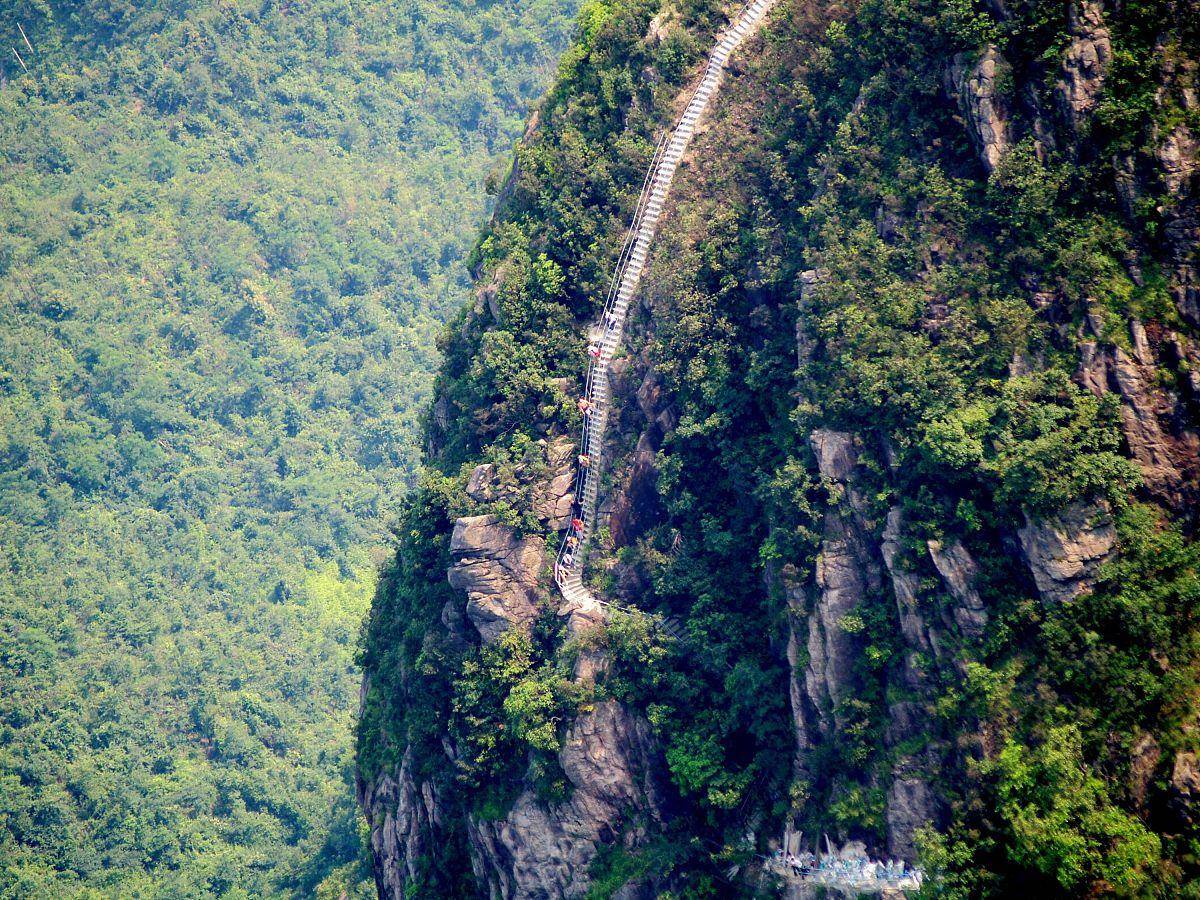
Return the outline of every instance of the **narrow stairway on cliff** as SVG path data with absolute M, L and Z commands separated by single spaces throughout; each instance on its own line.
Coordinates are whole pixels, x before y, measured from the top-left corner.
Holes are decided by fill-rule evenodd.
M 606 607 L 606 602 L 593 594 L 583 583 L 583 572 L 594 531 L 604 453 L 604 439 L 610 408 L 609 368 L 622 339 L 629 306 L 637 290 L 675 173 L 700 121 L 716 95 L 731 56 L 757 28 L 778 0 L 754 0 L 737 15 L 711 53 L 701 78 L 677 123 L 662 138 L 649 166 L 626 239 L 612 277 L 600 322 L 589 331 L 589 360 L 581 406 L 583 421 L 572 515 L 562 538 L 554 569 L 555 580 L 570 609 L 593 610 Z

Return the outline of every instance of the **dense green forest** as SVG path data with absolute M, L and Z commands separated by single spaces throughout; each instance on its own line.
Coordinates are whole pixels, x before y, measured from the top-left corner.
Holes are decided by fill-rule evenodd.
M 0 4 L 0 566 L 0 897 L 222 897 L 369 892 L 353 798 L 349 727 L 358 696 L 353 651 L 395 505 L 413 479 L 436 356 L 433 337 L 466 293 L 465 259 L 485 210 L 484 180 L 497 175 L 573 24 L 570 0 L 524 2 L 313 0 L 38 0 Z

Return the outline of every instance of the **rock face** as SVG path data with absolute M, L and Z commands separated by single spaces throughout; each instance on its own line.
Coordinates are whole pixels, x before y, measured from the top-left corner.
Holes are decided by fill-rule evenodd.
M 985 170 L 990 173 L 995 169 L 1003 155 L 1012 145 L 1009 103 L 999 87 L 1010 68 L 996 47 L 990 44 L 972 65 L 964 54 L 956 54 L 947 74 L 947 90 L 957 101 Z
M 1116 537 L 1115 529 L 1107 507 L 1098 503 L 1076 502 L 1057 515 L 1037 520 L 1027 518 L 1027 523 L 1018 533 L 1023 552 L 1037 588 L 1044 602 L 1051 604 L 1066 602 L 1091 589 L 1100 566 L 1111 557 Z
M 1175 496 L 1182 478 L 1173 460 L 1168 438 L 1155 408 L 1154 395 L 1143 373 L 1144 366 L 1117 347 L 1112 350 L 1112 376 L 1124 402 L 1121 410 L 1122 428 L 1134 459 L 1138 462 L 1149 486 L 1166 496 Z M 1144 355 L 1148 357 L 1148 350 L 1143 350 Z M 1140 329 L 1140 324 L 1135 322 L 1135 326 Z
M 1181 823 L 1194 826 L 1200 819 L 1200 761 L 1194 752 L 1180 752 L 1175 756 L 1170 779 L 1170 804 L 1172 811 Z
M 504 818 L 496 820 L 467 819 L 473 872 L 492 897 L 503 898 L 552 898 L 581 896 L 588 890 L 588 868 L 599 847 L 621 838 L 631 848 L 646 836 L 648 823 L 661 825 L 667 809 L 662 777 L 665 765 L 646 721 L 614 701 L 605 701 L 571 723 L 558 758 L 571 788 L 569 801 L 546 804 L 531 787 L 522 792 Z M 548 562 L 543 539 L 517 540 L 513 531 L 492 521 L 479 522 L 466 518 L 457 520 L 450 549 L 464 554 L 448 574 L 452 585 L 468 592 L 467 614 L 486 643 L 510 627 L 525 627 L 537 613 L 537 574 Z M 571 448 L 555 445 L 549 449 L 550 477 L 533 488 L 534 505 L 554 528 L 563 526 L 570 509 Z M 601 653 L 582 654 L 575 673 L 578 680 L 590 680 L 608 664 Z M 492 496 L 486 472 L 477 471 L 480 496 Z M 572 632 L 592 624 L 573 612 L 568 624 Z M 464 575 L 464 570 L 488 574 L 482 582 Z
M 631 847 L 645 836 L 648 823 L 661 824 L 667 801 L 658 774 L 664 767 L 647 722 L 632 716 L 614 701 L 605 701 L 573 723 L 558 758 L 573 789 L 569 800 L 559 804 L 544 805 L 530 789 L 521 794 L 506 817 L 497 821 L 471 820 L 468 828 L 474 873 L 492 897 L 544 898 L 579 897 L 588 890 L 587 869 L 599 846 L 622 838 Z
M 885 528 L 882 534 L 881 553 L 889 574 L 896 603 L 902 635 L 906 645 L 906 682 L 909 687 L 916 689 L 924 685 L 916 655 L 923 653 L 938 657 L 942 655 L 941 646 L 942 638 L 937 630 L 929 626 L 919 608 L 920 577 L 901 563 L 901 543 L 902 513 L 898 507 L 893 507 L 888 514 Z
M 1121 427 L 1132 458 L 1141 471 L 1147 489 L 1169 505 L 1180 506 L 1185 485 L 1195 479 L 1200 437 L 1185 425 L 1188 418 L 1183 398 L 1159 386 L 1161 370 L 1189 371 L 1192 364 L 1182 343 L 1160 354 L 1152 344 L 1142 323 L 1134 318 L 1129 324 L 1132 355 L 1117 345 L 1105 342 L 1098 337 L 1080 342 L 1080 363 L 1075 376 L 1077 381 L 1097 396 L 1114 393 L 1121 397 Z
M 669 810 L 664 778 L 665 765 L 646 720 L 612 700 L 602 702 L 569 723 L 558 759 L 571 787 L 569 800 L 557 803 L 542 801 L 531 786 L 522 791 L 504 818 L 486 821 L 468 814 L 466 832 L 475 879 L 494 898 L 574 898 L 587 892 L 589 864 L 600 846 L 619 840 L 634 848 L 652 827 L 661 826 Z M 481 505 L 501 501 L 532 507 L 540 524 L 539 533 L 524 536 L 489 513 L 461 517 L 455 521 L 449 547 L 456 560 L 446 574 L 450 585 L 466 596 L 461 603 L 449 602 L 441 618 L 452 638 L 466 646 L 471 623 L 481 643 L 492 643 L 511 628 L 528 628 L 548 602 L 543 577 L 551 560 L 542 534 L 565 526 L 571 507 L 573 446 L 567 438 L 541 444 L 543 455 L 536 479 L 518 474 L 506 480 L 494 465 L 479 465 L 468 478 L 467 496 Z M 411 753 L 406 752 L 398 770 L 359 784 L 360 801 L 370 822 L 377 883 L 381 898 L 399 900 L 416 877 L 421 860 L 441 839 L 449 801 L 413 771 Z M 591 681 L 608 663 L 601 652 L 581 653 L 575 674 L 578 681 Z M 594 623 L 574 611 L 567 622 L 570 634 Z M 448 738 L 443 741 L 449 767 L 458 752 Z
M 538 574 L 545 558 L 545 541 L 541 538 L 519 539 L 513 528 L 500 524 L 495 516 L 485 515 L 460 518 L 455 522 L 450 549 L 461 556 L 448 573 L 449 584 L 467 594 L 466 614 L 486 644 L 495 641 L 512 625 L 528 626 L 538 614 L 537 593 Z
M 1168 201 L 1163 211 L 1165 222 L 1164 235 L 1169 253 L 1168 266 L 1173 275 L 1170 288 L 1178 310 L 1185 320 L 1194 326 L 1200 326 L 1200 277 L 1198 273 L 1194 249 L 1200 241 L 1200 190 L 1197 184 L 1197 139 L 1186 124 L 1180 124 L 1162 138 L 1155 151 L 1159 183 L 1165 191 Z M 1193 62 L 1192 67 L 1172 66 L 1171 76 L 1183 82 L 1174 92 L 1179 103 L 1183 108 L 1191 110 L 1197 107 L 1196 91 L 1191 83 L 1196 79 Z M 1163 102 L 1170 93 L 1164 90 L 1160 92 L 1159 102 Z
M 941 764 L 943 749 L 928 744 L 912 749 L 914 740 L 933 730 L 924 699 L 930 687 L 927 670 L 931 662 L 949 654 L 946 628 L 977 633 L 986 623 L 986 613 L 974 582 L 977 568 L 961 543 L 930 546 L 930 557 L 937 557 L 944 579 L 941 592 L 955 612 L 935 626 L 922 609 L 922 578 L 902 564 L 902 516 L 898 507 L 890 511 L 877 544 L 878 524 L 872 520 L 860 483 L 863 472 L 859 443 L 853 434 L 820 429 L 809 437 L 819 471 L 837 501 L 824 513 L 822 545 L 812 581 L 805 585 L 799 572 L 790 566 L 780 573 L 790 615 L 786 655 L 791 671 L 789 689 L 796 740 L 796 771 L 805 772 L 807 754 L 823 742 L 837 741 L 845 724 L 838 704 L 855 698 L 858 685 L 856 671 L 864 649 L 860 637 L 842 621 L 884 588 L 885 571 L 894 594 L 905 649 L 901 666 L 895 675 L 899 698 L 889 704 L 885 742 L 892 748 L 910 748 L 896 756 L 886 790 L 887 854 L 911 860 L 915 858 L 914 836 L 919 828 L 940 821 L 945 809 L 932 785 Z
M 1159 167 L 1161 181 L 1169 196 L 1175 199 L 1181 199 L 1188 190 L 1196 171 L 1197 141 L 1186 124 L 1181 124 L 1168 133 L 1156 149 L 1155 154 Z
M 948 591 L 957 603 L 953 611 L 954 618 L 963 633 L 973 637 L 981 636 L 987 623 L 987 615 L 983 601 L 975 587 L 978 569 L 973 559 L 960 540 L 955 539 L 945 546 L 940 541 L 929 540 L 927 544 L 932 562 L 941 576 Z
M 912 860 L 916 858 L 915 836 L 919 829 L 930 825 L 936 821 L 941 803 L 935 794 L 927 775 L 897 771 L 888 792 L 885 812 L 888 834 L 888 854 L 892 857 Z
M 1151 783 L 1162 754 L 1158 743 L 1150 734 L 1144 734 L 1132 745 L 1130 757 L 1129 789 L 1131 797 L 1139 810 L 1144 810 Z
M 855 663 L 861 651 L 860 640 L 842 625 L 842 621 L 863 603 L 869 590 L 878 590 L 881 575 L 852 510 L 858 503 L 853 476 L 859 458 L 853 435 L 829 430 L 817 430 L 811 435 L 810 440 L 822 478 L 844 492 L 844 507 L 830 507 L 824 518 L 824 536 L 817 562 L 812 606 L 807 612 L 807 638 L 808 662 L 804 678 L 806 693 L 825 734 L 830 734 L 839 717 L 838 704 L 850 698 Z
M 630 462 L 629 472 L 622 489 L 613 500 L 609 522 L 613 540 L 618 547 L 633 545 L 644 532 L 649 524 L 657 518 L 658 500 L 656 489 L 657 474 L 655 463 L 657 426 L 640 436 Z
M 1103 16 L 1103 4 L 1097 0 L 1083 0 L 1071 3 L 1069 10 L 1069 28 L 1071 40 L 1063 58 L 1058 86 L 1059 99 L 1064 118 L 1076 136 L 1086 133 L 1091 114 L 1095 107 L 1112 55 L 1111 37 Z
M 539 534 L 521 537 L 514 527 L 503 524 L 495 514 L 460 517 L 453 527 L 450 549 L 458 558 L 447 574 L 451 586 L 467 594 L 466 614 L 486 644 L 495 641 L 512 625 L 528 626 L 538 614 L 540 582 L 547 563 L 545 539 Z M 552 443 L 541 442 L 548 476 L 525 492 L 518 492 L 513 485 L 499 485 L 494 465 L 481 465 L 474 470 L 467 484 L 467 496 L 482 502 L 506 499 L 513 505 L 531 505 L 548 532 L 563 527 L 569 514 L 571 499 L 569 495 L 573 475 L 570 463 L 573 447 L 569 440 L 559 439 Z
M 410 751 L 405 753 L 399 770 L 394 777 L 384 774 L 369 782 L 360 781 L 358 785 L 358 801 L 372 824 L 370 840 L 375 862 L 374 869 L 378 892 L 381 898 L 404 898 L 404 883 L 416 877 L 416 865 L 441 831 L 441 802 L 430 782 L 421 782 L 419 786 L 412 771 L 412 755 Z

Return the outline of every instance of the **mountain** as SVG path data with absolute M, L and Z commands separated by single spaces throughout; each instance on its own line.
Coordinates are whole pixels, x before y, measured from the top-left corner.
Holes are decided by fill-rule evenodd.
M 350 750 L 359 676 L 352 658 L 399 499 L 413 481 L 442 325 L 468 297 L 467 255 L 486 212 L 485 180 L 510 152 L 533 99 L 543 92 L 574 22 L 574 4 L 550 0 L 517 3 L 225 0 L 37 0 L 0 6 L 0 324 L 0 895 L 7 897 L 337 896 L 343 886 L 362 889 Z
M 619 897 L 811 896 L 815 887 L 767 862 L 782 842 L 917 867 L 935 896 L 1192 896 L 1200 889 L 1198 728 L 1200 369 L 1196 137 L 1200 17 L 1194 3 L 777 1 L 759 27 L 742 28 L 744 12 L 697 0 L 588 3 L 576 37 L 520 145 L 494 215 L 471 256 L 476 298 L 447 330 L 420 487 L 409 499 L 365 635 L 357 768 L 380 896 Z M 628 223 L 659 215 L 654 189 L 671 182 L 649 247 L 624 244 Z M 589 347 L 610 332 L 602 311 L 619 310 L 617 353 L 602 348 L 585 385 Z M 699 121 L 677 168 L 659 140 Z M 585 539 L 566 563 L 554 554 L 574 518 Z M 739 29 L 750 34 L 728 61 L 709 53 Z M 626 311 L 618 261 L 640 271 Z

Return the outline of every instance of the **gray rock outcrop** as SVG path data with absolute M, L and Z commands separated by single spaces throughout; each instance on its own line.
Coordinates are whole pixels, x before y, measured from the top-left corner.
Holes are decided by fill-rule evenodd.
M 888 854 L 892 857 L 913 861 L 916 857 L 915 837 L 918 831 L 936 821 L 940 803 L 926 775 L 913 773 L 896 773 L 888 790 L 885 815 L 888 834 Z
M 599 847 L 620 839 L 632 848 L 666 817 L 665 764 L 646 720 L 612 700 L 598 703 L 567 724 L 559 761 L 571 789 L 567 801 L 542 801 L 530 783 L 503 818 L 491 821 L 467 815 L 467 836 L 473 872 L 494 898 L 555 898 L 580 896 L 587 892 L 589 866 Z M 449 546 L 455 559 L 447 574 L 448 582 L 466 597 L 448 603 L 441 620 L 450 640 L 465 648 L 472 642 L 470 622 L 482 643 L 494 642 L 510 628 L 528 628 L 549 602 L 543 577 L 550 562 L 545 533 L 564 526 L 571 509 L 573 444 L 565 438 L 541 443 L 541 461 L 514 464 L 508 472 L 491 463 L 475 467 L 468 480 L 465 494 L 484 509 L 495 502 L 533 509 L 539 526 L 536 533 L 524 535 L 489 511 L 456 519 Z M 381 772 L 359 784 L 359 797 L 369 821 L 379 896 L 398 900 L 418 877 L 420 862 L 442 837 L 448 801 L 415 771 L 410 750 L 406 751 L 397 770 Z M 602 651 L 580 652 L 574 677 L 580 682 L 592 682 L 609 664 Z M 568 633 L 577 634 L 597 622 L 574 610 L 568 621 Z M 447 736 L 442 745 L 449 761 L 459 752 Z
M 1097 0 L 1078 0 L 1071 3 L 1069 9 L 1069 29 L 1071 40 L 1064 54 L 1057 88 L 1062 112 L 1067 123 L 1077 136 L 1086 133 L 1091 115 L 1096 105 L 1112 55 L 1111 35 L 1104 21 L 1103 4 Z
M 941 645 L 942 639 L 937 630 L 927 623 L 919 608 L 920 577 L 902 564 L 900 538 L 903 516 L 899 507 L 893 507 L 888 514 L 882 536 L 881 551 L 892 585 L 902 635 L 905 641 L 906 681 L 910 688 L 916 689 L 922 686 L 923 680 L 918 659 L 918 654 L 926 654 L 936 658 L 942 656 Z
M 1104 342 L 1098 338 L 1079 342 L 1080 362 L 1075 378 L 1078 382 L 1098 397 L 1114 393 L 1121 397 L 1121 427 L 1133 461 L 1137 463 L 1147 488 L 1160 498 L 1173 505 L 1178 505 L 1183 484 L 1192 476 L 1200 440 L 1194 432 L 1186 428 L 1172 429 L 1172 423 L 1186 420 L 1186 416 L 1177 415 L 1178 398 L 1161 388 L 1158 359 L 1141 322 L 1134 318 L 1129 324 L 1132 355 L 1119 346 Z M 1179 363 L 1177 349 L 1175 368 L 1187 368 L 1188 362 Z
M 527 627 L 539 613 L 542 575 L 548 565 L 547 546 L 543 533 L 564 527 L 570 513 L 573 472 L 571 465 L 573 443 L 562 438 L 541 445 L 546 476 L 529 485 L 501 484 L 494 464 L 478 465 L 469 477 L 466 492 L 470 498 L 483 504 L 505 498 L 513 505 L 531 505 L 545 532 L 523 536 L 492 513 L 460 517 L 454 525 L 449 548 L 457 559 L 446 575 L 451 586 L 467 595 L 466 615 L 485 643 L 495 642 L 510 626 Z
M 499 523 L 495 515 L 462 517 L 455 522 L 450 549 L 460 557 L 448 572 L 448 579 L 452 587 L 467 594 L 466 614 L 486 644 L 495 641 L 512 625 L 528 626 L 538 614 L 538 574 L 545 561 L 545 541 L 539 536 L 520 540 L 513 528 Z
M 369 781 L 360 781 L 358 785 L 358 800 L 370 824 L 370 842 L 375 861 L 374 870 L 379 896 L 383 898 L 403 898 L 405 883 L 417 877 L 417 865 L 441 830 L 441 803 L 432 782 L 418 781 L 414 774 L 411 750 L 406 750 L 396 776 L 381 774 Z
M 979 572 L 974 560 L 960 540 L 955 539 L 946 544 L 932 540 L 927 542 L 931 559 L 950 595 L 956 602 L 953 612 L 955 621 L 962 632 L 970 637 L 980 637 L 987 623 L 987 615 L 982 598 L 974 585 Z
M 941 767 L 942 751 L 929 744 L 912 749 L 913 740 L 933 730 L 924 695 L 929 689 L 928 666 L 946 652 L 942 628 L 927 622 L 920 606 L 921 576 L 902 565 L 900 537 L 902 518 L 898 507 L 888 514 L 880 546 L 873 543 L 877 525 L 871 521 L 859 481 L 862 475 L 857 438 L 848 433 L 818 429 L 809 437 L 821 476 L 837 500 L 825 513 L 821 548 L 812 580 L 806 584 L 793 566 L 783 568 L 781 579 L 788 605 L 789 632 L 786 654 L 791 672 L 789 690 L 796 741 L 796 771 L 804 774 L 807 755 L 819 743 L 839 740 L 839 703 L 857 696 L 856 670 L 864 649 L 861 637 L 843 625 L 843 620 L 883 587 L 885 571 L 894 591 L 905 647 L 897 698 L 888 704 L 886 738 L 888 746 L 909 748 L 895 758 L 886 788 L 887 853 L 911 860 L 915 855 L 914 836 L 920 827 L 939 821 L 945 810 L 933 786 L 934 773 Z M 936 548 L 955 604 L 974 613 L 968 624 L 987 621 L 974 582 L 977 567 L 959 544 Z
M 808 612 L 806 644 L 808 659 L 804 680 L 808 700 L 814 708 L 826 734 L 832 734 L 838 717 L 837 708 L 842 701 L 849 698 L 856 660 L 861 652 L 861 640 L 842 625 L 844 619 L 864 602 L 868 591 L 880 588 L 880 573 L 860 523 L 855 521 L 854 508 L 861 505 L 861 498 L 857 497 L 853 475 L 858 462 L 858 453 L 853 434 L 823 429 L 812 432 L 810 439 L 821 476 L 836 491 L 840 491 L 846 503 L 831 506 L 824 516 L 822 543 L 816 566 L 813 602 Z
M 1098 502 L 1088 503 L 1076 502 L 1056 515 L 1040 519 L 1026 518 L 1026 525 L 1017 531 L 1025 558 L 1043 601 L 1050 604 L 1066 602 L 1092 589 L 1099 567 L 1111 557 L 1116 539 L 1116 532 L 1107 506 Z
M 947 74 L 947 90 L 956 100 L 986 172 L 993 172 L 1003 155 L 1012 145 L 1009 102 L 1001 87 L 1010 69 L 997 47 L 990 44 L 972 65 L 965 54 L 956 54 Z
M 569 800 L 545 805 L 530 788 L 523 792 L 503 819 L 492 821 L 470 820 L 468 830 L 474 872 L 493 897 L 550 899 L 581 896 L 589 889 L 588 868 L 599 846 L 621 840 L 631 847 L 645 836 L 648 823 L 661 824 L 666 804 L 664 789 L 657 776 L 664 768 L 648 724 L 613 701 L 605 701 L 577 719 L 570 728 L 558 759 L 572 788 Z
M 1194 827 L 1200 820 L 1200 759 L 1195 752 L 1184 751 L 1177 753 L 1173 762 L 1169 785 L 1169 801 L 1171 809 L 1180 822 Z

